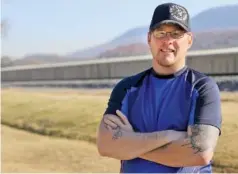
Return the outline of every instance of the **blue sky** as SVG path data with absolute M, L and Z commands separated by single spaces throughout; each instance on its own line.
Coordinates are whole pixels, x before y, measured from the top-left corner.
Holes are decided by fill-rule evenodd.
M 191 17 L 208 8 L 228 4 L 237 4 L 238 0 L 201 0 L 197 1 L 193 0 L 178 0 L 174 1 L 158 0 L 75 0 L 2 0 L 1 18 L 9 20 L 9 31 L 7 36 L 2 41 L 2 55 L 9 55 L 18 58 L 28 54 L 37 53 L 49 53 L 63 55 L 74 51 L 106 42 L 123 33 L 129 29 L 140 26 L 148 26 L 154 9 L 159 4 L 165 2 L 175 2 L 185 6 L 190 11 Z

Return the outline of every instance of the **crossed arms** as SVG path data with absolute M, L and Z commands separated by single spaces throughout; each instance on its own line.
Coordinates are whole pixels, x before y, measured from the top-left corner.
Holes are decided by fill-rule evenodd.
M 98 139 L 97 144 L 100 155 L 118 159 L 121 160 L 127 160 L 139 157 L 144 159 L 169 166 L 175 167 L 190 166 L 205 165 L 209 163 L 213 156 L 214 151 L 218 138 L 219 134 L 219 130 L 213 126 L 205 125 L 196 125 L 188 127 L 188 132 L 179 132 L 171 130 L 161 131 L 149 133 L 140 133 L 134 132 L 129 122 L 125 116 L 119 111 L 117 111 L 117 115 L 105 115 L 100 125 L 98 133 Z
M 133 129 L 126 116 L 117 109 L 122 109 L 122 106 L 128 107 L 126 103 L 122 103 L 123 97 L 125 94 L 125 89 L 124 91 L 126 81 L 123 81 L 116 86 L 113 91 L 110 98 L 108 107 L 98 129 L 97 144 L 98 150 L 101 155 L 122 160 L 127 160 L 139 157 L 140 158 L 173 167 L 198 166 L 209 164 L 213 156 L 220 132 L 221 120 L 221 108 L 219 88 L 211 79 L 203 78 L 196 82 L 195 88 L 197 89 L 199 96 L 196 101 L 194 116 L 189 123 L 187 130 L 187 132 L 183 132 L 170 130 L 146 133 L 135 132 Z
M 119 117 L 112 115 L 105 115 L 103 120 L 100 125 L 98 133 L 98 138 L 97 143 L 99 152 L 101 155 L 115 158 L 125 160 L 131 159 L 139 156 L 158 147 L 162 146 L 173 140 L 173 139 L 183 135 L 181 132 L 176 135 L 171 136 L 169 135 L 177 132 L 173 131 L 166 131 L 147 133 L 138 133 L 134 132 L 129 122 L 126 117 L 122 116 L 119 110 Z

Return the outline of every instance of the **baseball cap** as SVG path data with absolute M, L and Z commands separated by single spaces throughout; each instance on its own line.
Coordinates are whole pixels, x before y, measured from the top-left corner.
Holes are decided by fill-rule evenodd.
M 190 17 L 187 9 L 184 7 L 180 5 L 173 3 L 166 3 L 159 5 L 155 8 L 152 18 L 150 26 L 150 30 L 152 30 L 159 26 L 160 25 L 166 23 L 171 23 L 176 24 L 183 28 L 183 29 L 187 31 L 191 31 L 190 24 Z

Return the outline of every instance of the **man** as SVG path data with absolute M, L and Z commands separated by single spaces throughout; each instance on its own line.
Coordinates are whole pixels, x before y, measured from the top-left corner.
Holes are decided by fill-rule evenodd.
M 186 55 L 193 42 L 193 36 L 191 32 L 189 15 L 187 10 L 182 6 L 172 3 L 167 3 L 158 6 L 155 10 L 152 18 L 148 35 L 148 42 L 152 55 L 152 67 L 146 70 L 132 76 L 123 79 L 114 87 L 109 100 L 108 105 L 98 130 L 98 138 L 97 142 L 98 150 L 101 155 L 121 160 L 121 173 L 198 173 L 208 173 L 212 172 L 211 161 L 214 153 L 218 138 L 221 132 L 221 106 L 218 86 L 213 80 L 205 75 L 186 66 Z

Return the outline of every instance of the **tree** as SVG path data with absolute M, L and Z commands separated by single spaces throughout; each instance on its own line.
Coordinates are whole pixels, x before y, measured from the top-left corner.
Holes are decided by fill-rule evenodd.
M 8 28 L 8 24 L 6 19 L 2 19 L 1 22 L 1 37 L 6 37 L 7 35 Z
M 6 56 L 2 56 L 1 59 L 1 67 L 3 67 L 12 66 L 13 64 L 13 63 L 10 57 Z
M 1 38 L 4 37 L 6 37 L 9 30 L 9 26 L 8 21 L 6 18 L 4 19 L 1 18 Z M 10 1 L 11 0 L 1 0 L 2 9 L 3 7 L 4 9 L 4 5 L 8 4 Z

